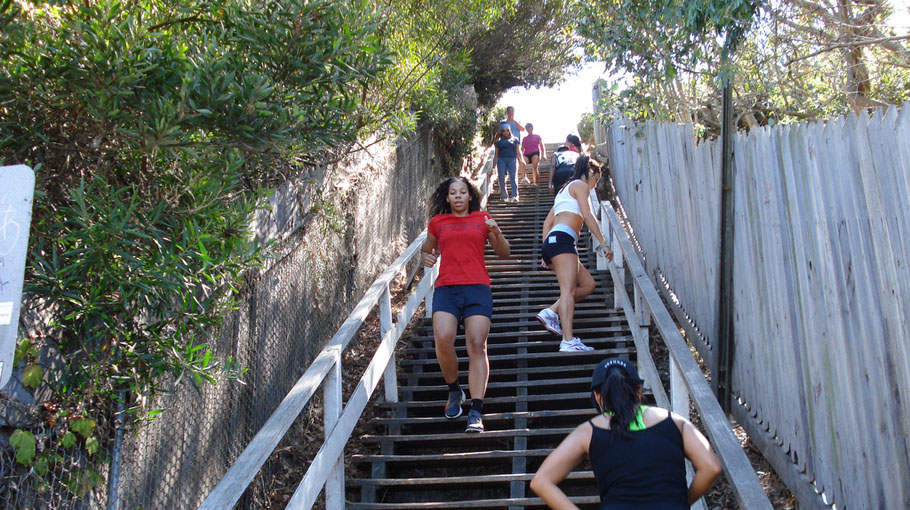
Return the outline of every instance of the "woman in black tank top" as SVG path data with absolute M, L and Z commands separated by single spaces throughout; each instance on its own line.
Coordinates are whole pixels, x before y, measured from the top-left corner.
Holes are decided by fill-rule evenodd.
M 601 510 L 630 510 L 634 509 L 667 510 L 687 509 L 707 492 L 722 469 L 720 461 L 713 452 L 706 438 L 685 418 L 660 408 L 641 405 L 642 381 L 633 365 L 627 360 L 612 358 L 597 364 L 592 377 L 592 401 L 600 414 L 577 427 L 543 462 L 531 482 L 531 489 L 553 509 L 578 509 L 557 485 L 585 458 L 590 458 L 601 500 Z M 686 486 L 685 461 L 688 457 L 696 471 L 692 483 Z

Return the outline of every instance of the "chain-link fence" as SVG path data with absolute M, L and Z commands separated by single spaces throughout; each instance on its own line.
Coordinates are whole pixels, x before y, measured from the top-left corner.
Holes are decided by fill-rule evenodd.
M 323 169 L 324 193 L 315 196 L 306 178 L 283 189 L 266 219 L 257 218 L 257 230 L 281 241 L 267 270 L 249 278 L 240 306 L 226 317 L 219 335 L 209 343 L 220 356 L 232 356 L 247 370 L 242 382 L 196 387 L 186 381 L 174 387 L 173 391 L 144 404 L 147 409 L 162 409 L 159 417 L 141 427 L 126 429 L 118 449 L 112 411 L 96 415 L 99 449 L 89 460 L 84 449 L 59 447 L 60 432 L 48 423 L 32 428 L 40 447 L 55 452 L 43 475 L 15 463 L 9 442 L 10 424 L 0 430 L 0 500 L 1 508 L 101 508 L 154 510 L 196 508 L 223 475 L 328 340 L 375 277 L 426 225 L 426 199 L 441 177 L 430 133 L 422 132 L 381 157 L 364 156 Z M 256 506 L 250 501 L 243 501 L 241 507 Z

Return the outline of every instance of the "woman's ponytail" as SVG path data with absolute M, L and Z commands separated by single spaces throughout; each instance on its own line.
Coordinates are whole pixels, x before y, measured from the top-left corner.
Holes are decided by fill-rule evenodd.
M 607 377 L 599 392 L 603 400 L 605 409 L 610 415 L 610 427 L 613 432 L 623 437 L 629 437 L 629 426 L 635 420 L 638 408 L 641 402 L 639 386 L 631 383 L 623 370 L 619 366 L 609 368 Z

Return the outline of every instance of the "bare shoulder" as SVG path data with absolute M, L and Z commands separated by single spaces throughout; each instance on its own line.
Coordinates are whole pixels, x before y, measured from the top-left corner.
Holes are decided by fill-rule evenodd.
M 691 422 L 689 420 L 682 416 L 673 412 L 665 411 L 669 414 L 682 433 L 684 430 L 686 425 L 691 425 Z
M 642 418 L 646 427 L 650 427 L 664 421 L 669 416 L 673 414 L 666 409 L 654 406 L 648 406 L 642 414 Z

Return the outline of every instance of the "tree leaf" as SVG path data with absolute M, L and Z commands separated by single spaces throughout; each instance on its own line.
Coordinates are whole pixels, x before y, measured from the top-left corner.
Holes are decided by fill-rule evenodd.
M 61 439 L 59 443 L 66 448 L 70 448 L 75 444 L 76 440 L 76 436 L 71 431 L 67 431 Z
M 30 365 L 24 369 L 22 379 L 23 385 L 30 388 L 37 388 L 41 383 L 43 376 L 43 371 L 41 367 L 37 365 Z
M 86 439 L 86 443 L 85 444 L 86 450 L 90 455 L 94 455 L 98 451 L 99 447 L 99 442 L 96 437 L 93 436 Z
M 69 426 L 70 430 L 80 434 L 82 436 L 87 439 L 90 437 L 96 425 L 94 421 L 90 419 L 86 418 L 81 418 L 72 421 Z
M 35 436 L 31 432 L 18 429 L 10 436 L 10 445 L 14 448 L 16 455 L 16 461 L 21 464 L 26 466 L 30 465 L 35 456 L 36 444 Z

